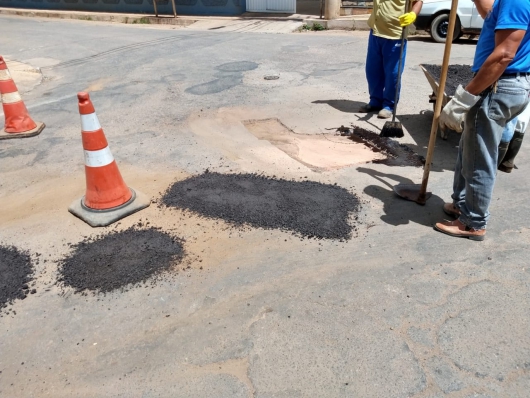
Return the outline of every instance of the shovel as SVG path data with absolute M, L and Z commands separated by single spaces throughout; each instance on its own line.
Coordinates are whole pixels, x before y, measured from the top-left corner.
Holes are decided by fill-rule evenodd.
M 449 20 L 449 25 L 445 45 L 444 55 L 437 98 L 435 106 L 435 110 L 431 130 L 423 176 L 421 184 L 401 184 L 394 186 L 394 192 L 399 196 L 407 200 L 413 201 L 421 205 L 425 205 L 426 201 L 432 196 L 432 192 L 427 192 L 427 188 L 435 146 L 437 131 L 438 133 L 438 122 L 442 107 L 443 95 L 445 91 L 445 87 L 450 57 L 451 48 L 456 18 L 456 12 L 458 5 L 458 0 L 452 0 L 451 10 Z

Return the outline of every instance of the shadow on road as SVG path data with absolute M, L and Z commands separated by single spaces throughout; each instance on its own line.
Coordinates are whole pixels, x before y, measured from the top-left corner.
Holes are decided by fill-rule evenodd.
M 432 110 L 424 110 L 417 114 L 413 114 L 399 115 L 399 119 L 403 127 L 411 136 L 416 144 L 406 144 L 419 155 L 426 156 L 431 130 L 433 114 Z M 451 131 L 448 136 L 447 140 L 443 140 L 438 133 L 436 143 L 433 161 L 431 171 L 440 172 L 446 170 L 453 171 L 456 159 L 460 135 Z
M 433 195 L 427 202 L 425 206 L 418 205 L 417 203 L 405 200 L 397 196 L 393 190 L 393 185 L 420 183 L 395 174 L 382 173 L 375 170 L 362 167 L 358 167 L 357 171 L 368 174 L 388 188 L 384 188 L 379 185 L 370 185 L 364 188 L 364 193 L 383 202 L 383 215 L 379 218 L 385 223 L 396 226 L 409 224 L 411 222 L 430 227 L 443 217 L 442 208 L 444 201 L 439 196 Z M 386 180 L 394 181 L 396 183 L 391 183 Z
M 367 104 L 364 102 L 355 101 L 347 100 L 317 100 L 312 102 L 314 104 L 327 104 L 332 107 L 342 112 L 349 113 L 358 113 L 358 111 L 361 106 Z

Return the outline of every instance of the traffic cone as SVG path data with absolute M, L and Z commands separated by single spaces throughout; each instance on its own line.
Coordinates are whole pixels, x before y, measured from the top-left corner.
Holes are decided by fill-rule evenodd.
M 68 210 L 72 213 L 92 226 L 106 226 L 120 219 L 149 206 L 150 200 L 143 194 L 127 187 L 109 148 L 107 141 L 96 114 L 88 93 L 78 93 L 79 111 L 81 116 L 82 138 L 85 157 L 86 193 L 82 198 L 73 202 Z
M 2 56 L 0 56 L 0 93 L 5 119 L 5 126 L 0 132 L 0 139 L 21 138 L 35 136 L 41 133 L 45 126 L 43 122 L 35 123 L 31 118 L 12 78 L 5 62 Z

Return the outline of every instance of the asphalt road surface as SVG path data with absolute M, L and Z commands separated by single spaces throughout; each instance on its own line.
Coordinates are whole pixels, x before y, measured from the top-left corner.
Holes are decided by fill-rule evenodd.
M 43 79 L 20 89 L 33 118 L 48 125 L 40 137 L 0 142 L 0 242 L 33 255 L 35 293 L 14 301 L 0 317 L 0 397 L 316 397 L 439 398 L 529 397 L 530 386 L 529 201 L 530 156 L 523 150 L 513 174 L 499 174 L 486 241 L 481 243 L 452 238 L 433 231 L 432 225 L 445 217 L 440 206 L 450 195 L 458 135 L 438 141 L 430 184 L 433 196 L 424 207 L 397 198 L 390 187 L 401 182 L 421 182 L 422 168 L 364 163 L 373 152 L 334 134 L 334 128 L 355 124 L 377 132 L 385 122 L 355 111 L 367 98 L 364 68 L 367 32 L 268 34 L 215 32 L 82 22 L 0 17 L 0 52 L 6 59 L 40 69 Z M 174 183 L 207 171 L 219 173 L 255 173 L 272 178 L 336 184 L 359 197 L 358 230 L 349 240 L 315 239 L 282 230 L 235 226 L 161 203 L 162 194 Z M 157 228 L 182 242 L 186 257 L 162 277 L 146 285 L 100 294 L 88 291 L 84 296 L 59 282 L 58 264 L 86 237 L 120 231 L 139 224 Z M 84 194 L 85 182 L 76 92 L 87 89 L 126 183 L 152 198 L 152 206 L 107 228 L 93 229 L 66 211 L 70 203 Z M 423 38 L 410 39 L 399 112 L 406 134 L 400 141 L 424 157 L 432 118 L 431 89 L 418 64 L 440 64 L 444 47 Z M 474 41 L 462 41 L 453 46 L 452 64 L 470 64 L 475 50 Z

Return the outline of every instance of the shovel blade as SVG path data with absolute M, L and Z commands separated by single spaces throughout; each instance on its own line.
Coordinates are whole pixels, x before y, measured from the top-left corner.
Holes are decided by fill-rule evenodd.
M 426 201 L 432 196 L 432 192 L 422 192 L 421 185 L 419 184 L 400 184 L 393 187 L 394 192 L 399 196 L 404 199 L 415 202 L 421 205 L 425 205 Z

